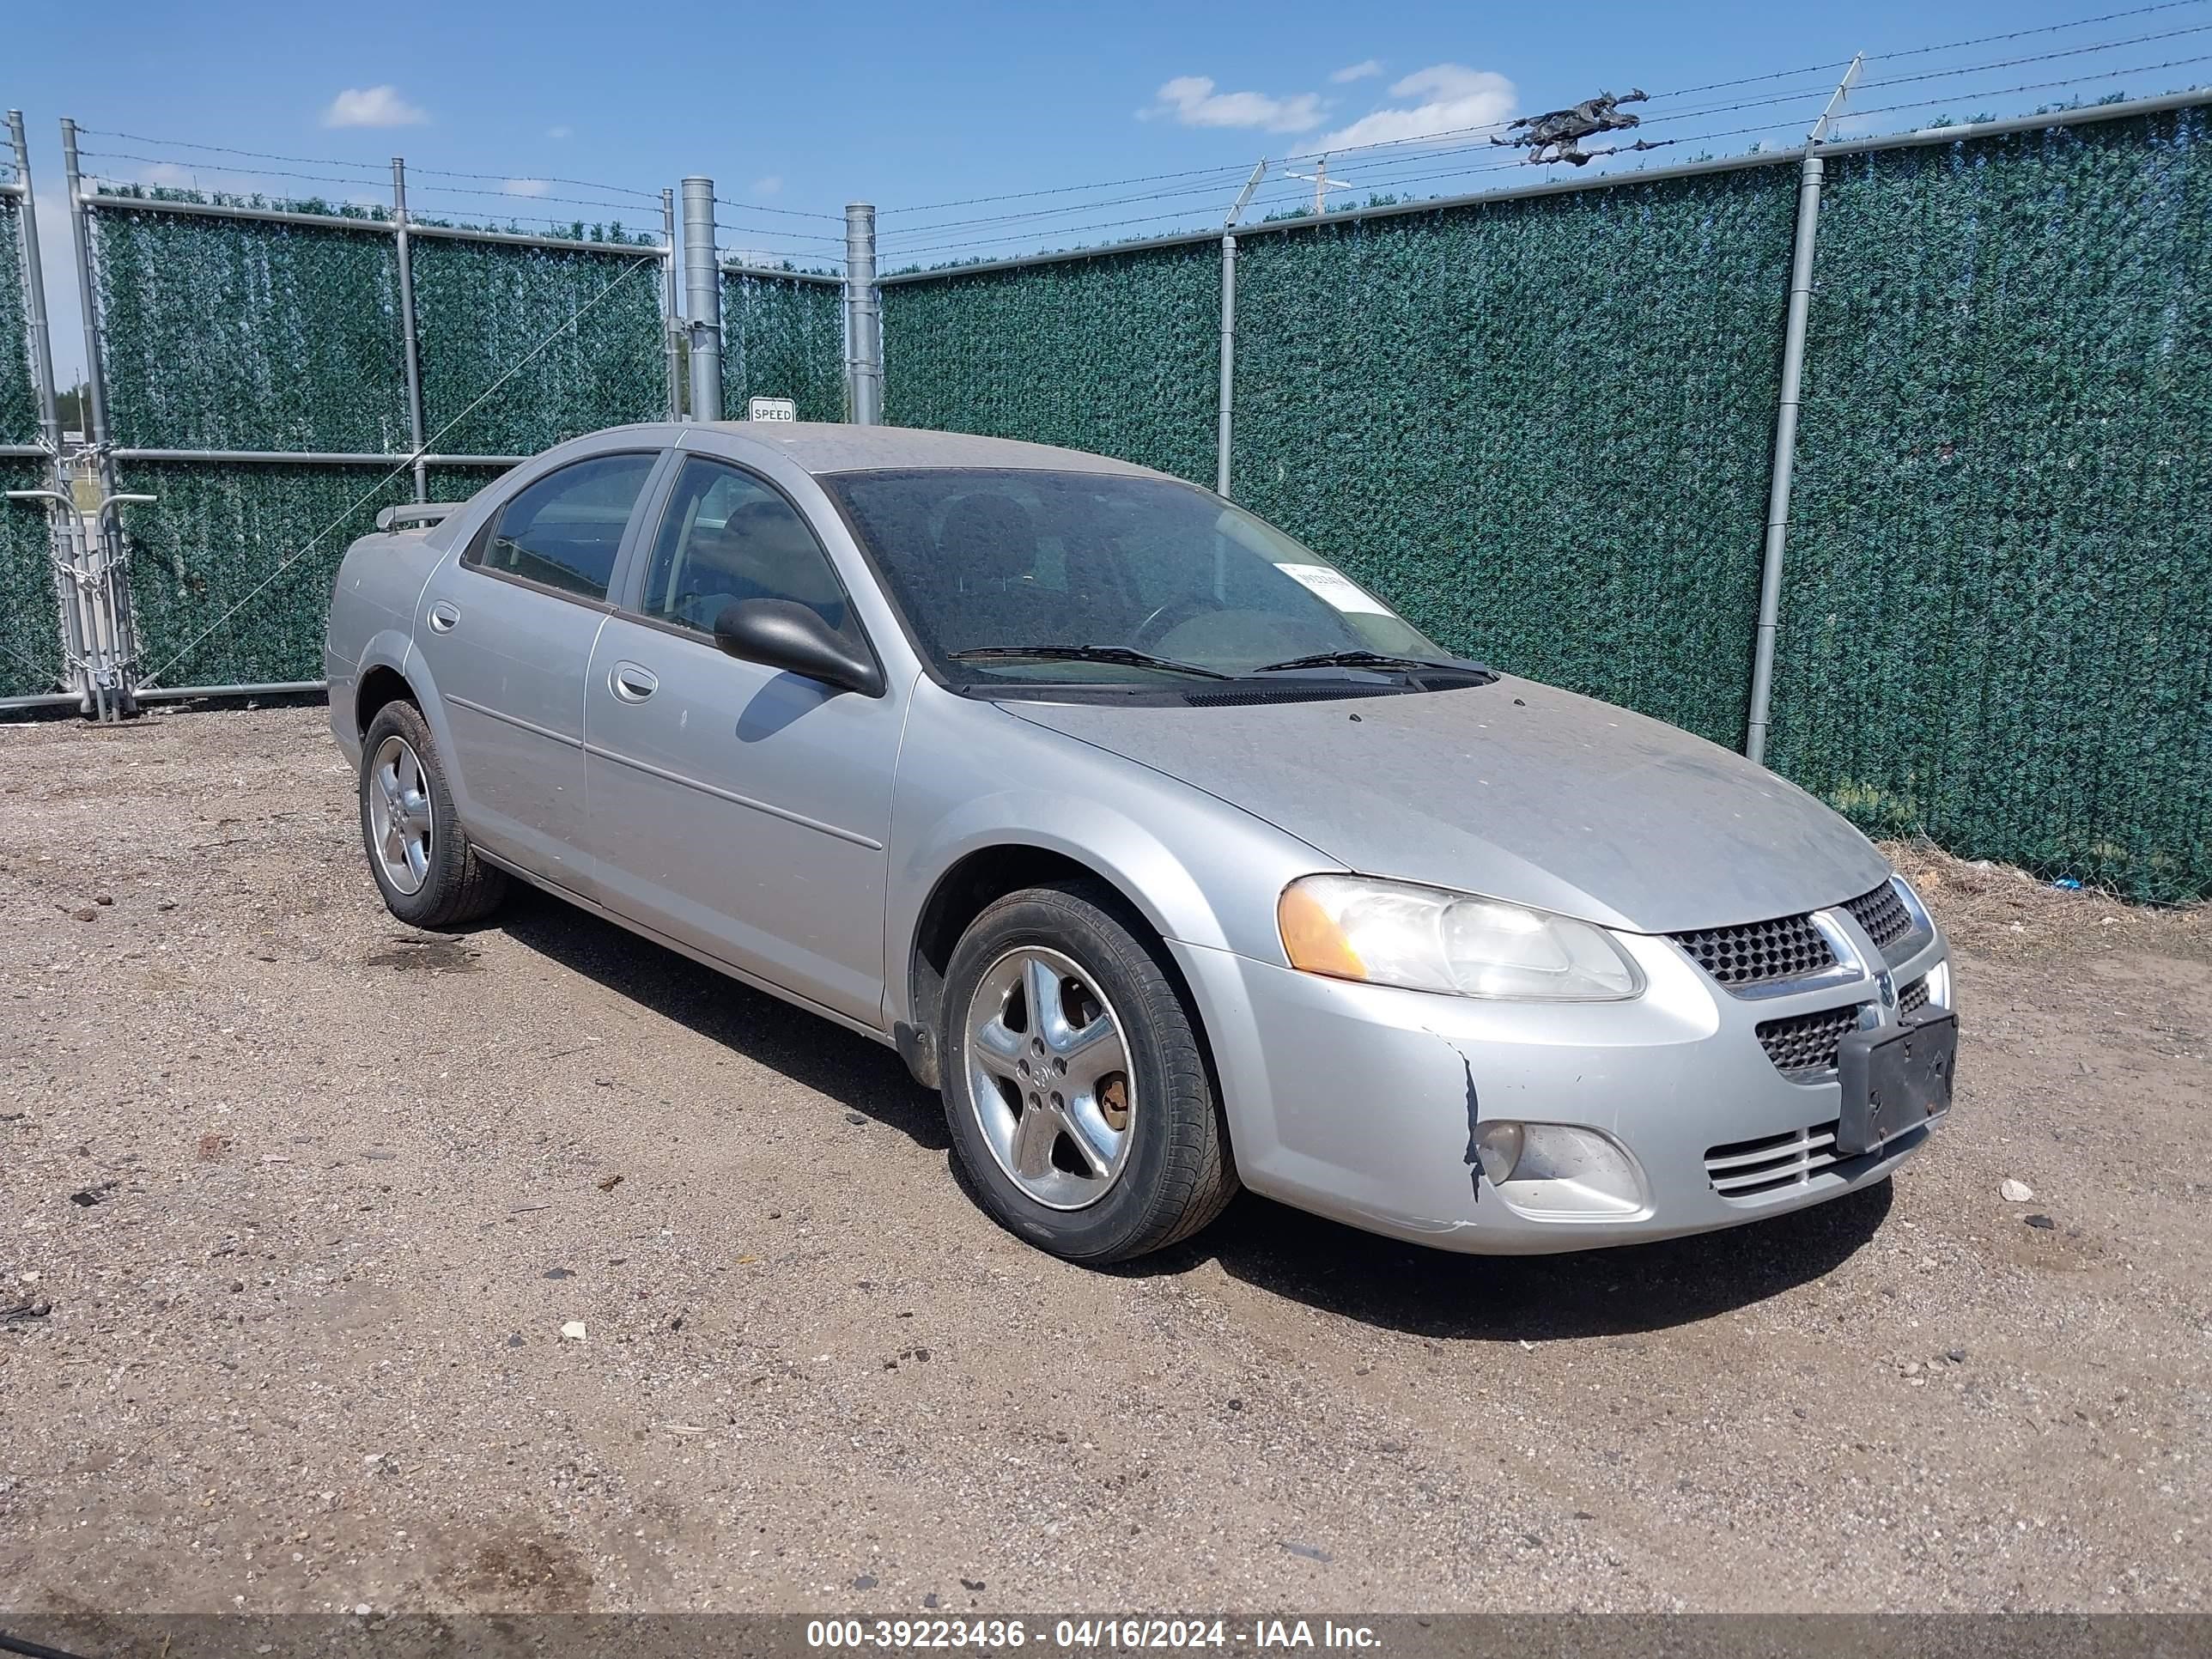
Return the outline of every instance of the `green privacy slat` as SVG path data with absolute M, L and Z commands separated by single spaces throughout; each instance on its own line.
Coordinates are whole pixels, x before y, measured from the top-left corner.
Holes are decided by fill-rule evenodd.
M 1949 848 L 2174 900 L 2212 893 L 2212 119 L 2197 110 L 1935 149 L 1881 153 L 1832 162 L 1821 228 L 1770 760 L 1877 831 L 1925 830 Z
M 373 229 L 353 231 L 142 210 L 103 203 L 92 214 L 111 434 L 128 447 L 356 452 L 405 451 L 409 441 L 393 237 Z
M 370 530 L 379 507 L 413 499 L 410 474 L 384 479 L 378 467 L 165 462 L 122 464 L 120 488 L 157 496 L 155 503 L 124 509 L 131 560 L 131 583 L 139 629 L 142 671 L 167 685 L 245 684 L 319 679 L 325 674 L 321 653 L 329 597 L 337 565 L 351 539 Z M 433 469 L 428 485 L 434 499 L 461 500 L 498 475 L 497 470 Z
M 742 273 L 724 272 L 721 279 L 723 407 L 729 418 L 741 418 L 751 396 L 784 397 L 794 399 L 799 420 L 835 422 L 845 418 L 842 374 L 842 289 L 822 283 L 786 282 Z
M 37 403 L 30 374 L 23 264 L 21 243 L 21 204 L 15 197 L 0 198 L 0 442 L 20 444 L 35 441 L 39 431 Z
M 1493 204 L 1248 238 L 1239 243 L 1233 493 L 1368 581 L 1445 645 L 1512 671 L 1619 702 L 1732 744 L 1743 734 L 1790 245 L 1795 175 L 1771 168 Z
M 58 690 L 62 674 L 56 592 L 48 547 L 48 514 L 40 504 L 0 501 L 0 696 L 31 696 Z M 43 463 L 34 459 L 0 459 L 0 490 L 52 488 L 52 478 Z
M 1211 484 L 1214 474 L 1219 290 L 1218 245 L 1098 257 L 883 289 L 885 420 L 891 424 L 1022 438 L 1104 453 Z
M 667 403 L 659 255 L 653 249 L 561 250 L 425 237 L 412 240 L 411 249 L 427 434 L 441 453 L 530 454 L 583 433 L 610 426 L 665 418 Z M 463 411 L 514 370 L 475 413 Z

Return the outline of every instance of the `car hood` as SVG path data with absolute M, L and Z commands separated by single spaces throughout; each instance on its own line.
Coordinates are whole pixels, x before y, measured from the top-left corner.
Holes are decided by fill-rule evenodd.
M 1003 702 L 1010 714 L 1171 775 L 1265 820 L 1354 871 L 1482 893 L 1630 931 L 1658 933 L 1764 920 L 1836 903 L 1880 885 L 1890 866 L 1864 836 L 1810 794 L 1731 751 L 1646 716 L 1553 688 L 1507 677 L 1488 685 L 1431 693 L 1206 708 Z

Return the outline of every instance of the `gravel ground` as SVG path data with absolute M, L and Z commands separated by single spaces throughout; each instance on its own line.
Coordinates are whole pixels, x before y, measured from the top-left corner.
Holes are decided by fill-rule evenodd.
M 56 722 L 0 728 L 0 1601 L 18 1610 L 1041 1609 L 2205 1608 L 2209 1604 L 2207 1042 L 2212 964 L 2093 894 L 2035 906 L 2038 949 L 2008 920 L 1960 929 L 1963 1092 L 1950 1127 L 1887 1187 L 1749 1230 L 1630 1251 L 1525 1261 L 1423 1254 L 1249 1199 L 1188 1248 L 1112 1273 L 1064 1267 L 1001 1234 L 957 1190 L 939 1111 L 888 1053 L 540 896 L 465 937 L 432 938 L 393 922 L 362 867 L 347 775 L 313 708 L 160 712 L 120 730 Z

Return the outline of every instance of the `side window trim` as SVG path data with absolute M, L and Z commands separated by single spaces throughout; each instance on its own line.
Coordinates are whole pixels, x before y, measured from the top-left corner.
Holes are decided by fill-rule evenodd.
M 661 447 L 639 446 L 579 457 L 526 482 L 496 506 L 458 555 L 456 569 L 514 586 L 605 614 L 613 614 L 620 608 L 617 599 L 630 579 L 643 526 L 650 520 L 674 471 L 678 452 Z M 634 455 L 653 456 L 653 462 L 627 518 L 611 568 L 605 597 L 599 599 L 484 564 L 483 557 L 504 517 L 514 502 L 535 486 L 581 465 Z

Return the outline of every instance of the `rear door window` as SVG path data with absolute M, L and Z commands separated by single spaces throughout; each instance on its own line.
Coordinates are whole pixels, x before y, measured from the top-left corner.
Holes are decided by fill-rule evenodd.
M 605 600 L 627 524 L 658 457 L 648 452 L 592 458 L 562 468 L 526 487 L 501 508 L 487 535 L 470 548 L 465 562 L 491 573 L 514 577 L 595 601 Z

